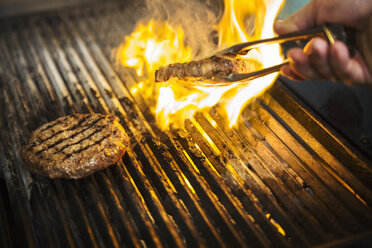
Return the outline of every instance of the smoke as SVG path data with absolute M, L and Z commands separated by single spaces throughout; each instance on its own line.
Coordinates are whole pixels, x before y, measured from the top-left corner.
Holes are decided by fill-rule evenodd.
M 185 39 L 186 44 L 192 48 L 194 59 L 205 57 L 214 53 L 216 48 L 216 44 L 217 34 L 214 28 L 218 21 L 219 12 L 222 8 L 217 9 L 219 6 L 217 1 L 207 2 L 202 2 L 199 0 L 145 0 L 146 5 L 146 18 L 151 19 L 166 20 L 173 26 L 181 25 L 185 33 L 186 41 Z

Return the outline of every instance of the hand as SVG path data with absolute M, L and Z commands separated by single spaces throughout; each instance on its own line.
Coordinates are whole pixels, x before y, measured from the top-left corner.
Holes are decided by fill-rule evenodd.
M 303 8 L 284 21 L 277 21 L 274 26 L 274 30 L 280 35 L 302 30 L 321 25 L 325 23 L 340 23 L 356 29 L 363 43 L 357 48 L 362 47 L 359 51 L 363 53 L 363 57 L 358 51 L 352 58 L 350 55 L 347 47 L 342 41 L 337 41 L 330 46 L 323 38 L 314 38 L 305 46 L 304 50 L 298 48 L 290 49 L 287 55 L 290 60 L 290 64 L 282 67 L 281 73 L 286 76 L 294 80 L 301 80 L 305 79 L 322 80 L 342 81 L 351 85 L 367 85 L 372 86 L 372 49 L 370 48 L 372 35 L 372 0 L 313 0 Z

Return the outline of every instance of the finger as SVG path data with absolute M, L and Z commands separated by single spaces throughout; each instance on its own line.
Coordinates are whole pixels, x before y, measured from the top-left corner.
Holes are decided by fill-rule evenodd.
M 371 81 L 371 75 L 365 63 L 361 57 L 360 54 L 356 54 L 355 57 L 351 58 L 347 46 L 343 42 L 337 41 L 330 47 L 330 52 L 331 58 L 330 62 L 335 71 L 346 84 L 351 85 L 363 85 Z
M 302 49 L 298 48 L 293 48 L 288 51 L 288 55 L 287 55 L 290 60 L 290 64 L 289 64 L 292 71 L 297 75 L 302 78 L 308 79 L 319 80 L 324 80 L 325 78 L 317 71 L 314 68 L 311 64 L 307 55 L 307 54 L 304 53 Z
M 305 79 L 301 77 L 294 73 L 291 69 L 289 65 L 285 65 L 283 66 L 282 67 L 280 73 L 284 76 L 294 81 L 302 81 Z
M 308 55 L 309 60 L 314 70 L 315 70 L 320 74 L 322 78 L 328 79 L 334 81 L 339 81 L 337 74 L 334 73 L 332 68 L 329 62 L 329 45 L 326 40 L 325 40 L 321 38 L 314 38 L 305 46 L 304 53 Z
M 277 34 L 281 35 L 306 29 L 307 28 L 313 27 L 315 26 L 316 6 L 316 1 L 311 1 L 306 5 L 287 19 L 283 20 L 276 21 L 274 24 L 274 30 Z

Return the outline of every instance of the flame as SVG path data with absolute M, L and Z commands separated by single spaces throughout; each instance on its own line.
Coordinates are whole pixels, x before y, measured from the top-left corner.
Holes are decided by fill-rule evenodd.
M 156 114 L 156 118 L 159 126 L 164 129 L 171 124 L 182 128 L 185 118 L 192 118 L 196 111 L 206 111 L 211 107 L 219 103 L 225 108 L 230 126 L 234 125 L 244 106 L 254 97 L 259 95 L 272 84 L 277 74 L 275 73 L 266 76 L 243 84 L 239 84 L 222 87 L 213 87 L 191 86 L 186 82 L 173 79 L 164 84 L 154 83 L 154 76 L 156 69 L 167 64 L 187 62 L 192 60 L 192 49 L 185 44 L 185 36 L 181 26 L 174 27 L 167 22 L 152 20 L 146 24 L 139 24 L 133 33 L 125 38 L 124 42 L 119 48 L 117 54 L 117 62 L 124 66 L 134 68 L 141 81 L 130 90 L 132 94 L 141 93 L 149 102 L 156 101 L 156 105 L 150 107 Z M 282 4 L 283 0 L 255 0 L 251 1 L 239 0 L 225 0 L 224 14 L 216 28 L 218 35 L 218 50 L 222 49 L 237 43 L 264 38 L 274 37 L 272 28 L 275 17 Z M 246 56 L 260 61 L 264 67 L 270 66 L 279 63 L 283 60 L 280 55 L 279 45 L 273 45 L 250 51 Z
M 167 24 L 168 23 L 151 20 L 146 25 L 142 24 L 139 24 L 134 32 L 125 38 L 125 42 L 118 48 L 118 61 L 124 66 L 131 67 L 136 69 L 137 75 L 143 76 L 146 71 L 149 76 L 154 75 L 151 73 L 161 66 L 167 64 L 175 62 L 173 61 L 185 62 L 191 59 L 191 49 L 184 45 L 184 34 L 180 25 L 174 28 Z

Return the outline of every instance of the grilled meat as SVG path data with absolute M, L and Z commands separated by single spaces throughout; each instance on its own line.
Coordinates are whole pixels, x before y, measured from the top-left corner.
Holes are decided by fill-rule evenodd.
M 226 56 L 213 56 L 201 60 L 184 63 L 177 63 L 168 65 L 160 68 L 156 71 L 155 76 L 155 81 L 158 82 L 167 81 L 171 78 L 186 79 L 212 79 L 216 76 L 226 76 L 232 73 L 240 74 L 244 73 L 248 73 L 258 69 L 262 67 L 262 64 L 256 60 L 252 59 L 239 59 L 233 58 Z
M 50 178 L 64 178 L 75 179 L 84 177 L 103 169 L 117 162 L 124 153 L 129 141 L 127 135 L 115 116 L 110 115 L 92 114 L 76 114 L 59 118 L 38 128 L 32 133 L 28 144 L 21 148 L 21 154 L 25 162 L 28 169 L 32 172 Z

